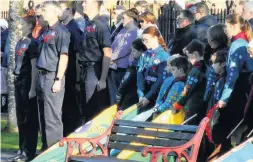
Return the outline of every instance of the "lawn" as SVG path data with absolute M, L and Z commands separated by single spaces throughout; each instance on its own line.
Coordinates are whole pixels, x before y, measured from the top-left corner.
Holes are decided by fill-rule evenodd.
M 17 151 L 18 149 L 18 144 L 19 140 L 18 137 L 18 133 L 8 133 L 5 128 L 6 128 L 7 124 L 7 120 L 3 120 L 2 118 L 1 123 L 1 150 L 4 151 Z M 39 150 L 41 147 L 41 139 L 40 141 L 41 138 L 39 134 L 37 149 Z

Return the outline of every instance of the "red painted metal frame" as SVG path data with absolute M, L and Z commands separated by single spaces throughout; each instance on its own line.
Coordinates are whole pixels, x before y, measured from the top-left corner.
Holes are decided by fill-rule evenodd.
M 202 140 L 201 140 L 205 131 L 205 129 L 209 121 L 209 118 L 205 117 L 201 122 L 199 126 L 198 130 L 191 140 L 188 142 L 180 146 L 172 147 L 146 147 L 142 152 L 142 156 L 146 157 L 150 152 L 151 156 L 150 162 L 157 162 L 159 157 L 162 156 L 163 158 L 163 162 L 167 162 L 168 161 L 167 156 L 170 152 L 172 152 L 176 153 L 177 157 L 177 161 L 180 162 L 182 157 L 186 158 L 187 162 L 196 162 L 200 145 Z M 193 147 L 192 149 L 192 153 L 191 157 L 186 153 L 186 149 L 191 148 L 189 147 Z
M 101 151 L 102 149 L 102 155 L 100 156 L 108 156 L 108 142 L 104 147 L 99 141 L 107 136 L 109 137 L 114 124 L 115 120 L 120 119 L 120 117 L 123 113 L 124 112 L 121 111 L 117 112 L 113 121 L 109 128 L 101 135 L 93 138 L 63 138 L 59 143 L 60 147 L 64 147 L 66 141 L 67 145 L 67 151 L 66 155 L 65 162 L 68 162 L 69 157 L 71 156 L 75 148 L 79 148 L 78 149 L 80 156 L 89 157 L 95 156 L 96 148 L 96 147 L 100 147 Z M 83 148 L 82 148 L 84 143 L 89 143 L 91 144 L 93 149 L 92 150 L 90 153 L 86 153 L 88 152 Z

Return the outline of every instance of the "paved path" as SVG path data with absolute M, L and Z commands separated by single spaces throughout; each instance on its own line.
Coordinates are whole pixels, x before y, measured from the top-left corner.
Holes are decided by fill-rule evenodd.
M 1 150 L 1 160 L 0 161 L 3 162 L 7 162 L 7 159 L 16 155 L 16 152 L 11 151 L 13 152 L 4 152 L 6 151 L 2 152 Z

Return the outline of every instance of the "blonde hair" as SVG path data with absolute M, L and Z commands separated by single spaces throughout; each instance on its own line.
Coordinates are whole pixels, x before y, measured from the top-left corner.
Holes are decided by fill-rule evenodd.
M 252 29 L 250 23 L 246 20 L 242 18 L 239 14 L 231 14 L 226 17 L 226 22 L 233 25 L 238 24 L 240 24 L 240 29 L 246 34 L 248 41 L 252 40 Z

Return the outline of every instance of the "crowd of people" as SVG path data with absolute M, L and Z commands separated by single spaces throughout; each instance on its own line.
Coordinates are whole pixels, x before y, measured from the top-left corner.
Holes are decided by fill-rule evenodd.
M 202 2 L 196 3 L 181 10 L 177 18 L 177 28 L 166 45 L 161 34 L 157 20 L 145 1 L 137 2 L 135 8 L 127 9 L 119 4 L 114 7 L 114 26 L 110 28 L 108 16 L 103 8 L 103 1 L 86 0 L 77 2 L 59 1 L 47 1 L 35 7 L 35 15 L 30 15 L 20 18 L 18 29 L 21 33 L 22 37 L 17 43 L 15 55 L 16 61 L 14 70 L 17 117 L 19 133 L 19 154 L 9 161 L 30 161 L 35 157 L 39 130 L 42 136 L 42 152 L 83 124 L 89 121 L 106 108 L 117 103 L 119 110 L 124 110 L 134 104 L 138 103 L 138 113 L 153 109 L 154 113 L 153 118 L 166 110 L 172 110 L 173 115 L 184 111 L 186 120 L 196 115 L 188 124 L 197 126 L 211 108 L 218 106 L 219 117 L 214 119 L 215 124 L 212 129 L 212 144 L 208 145 L 207 152 L 211 153 L 215 147 L 221 144 L 221 152 L 227 151 L 232 147 L 230 138 L 226 138 L 230 131 L 244 118 L 244 129 L 239 130 L 236 137 L 238 145 L 252 129 L 253 104 L 249 102 L 252 97 L 253 71 L 253 39 L 252 35 L 253 7 L 253 2 L 242 2 L 237 5 L 234 13 L 227 16 L 224 24 L 219 24 L 216 17 L 210 14 L 208 6 Z M 2 62 L 2 66 L 7 67 L 7 64 Z M 247 103 L 248 108 L 244 109 Z

